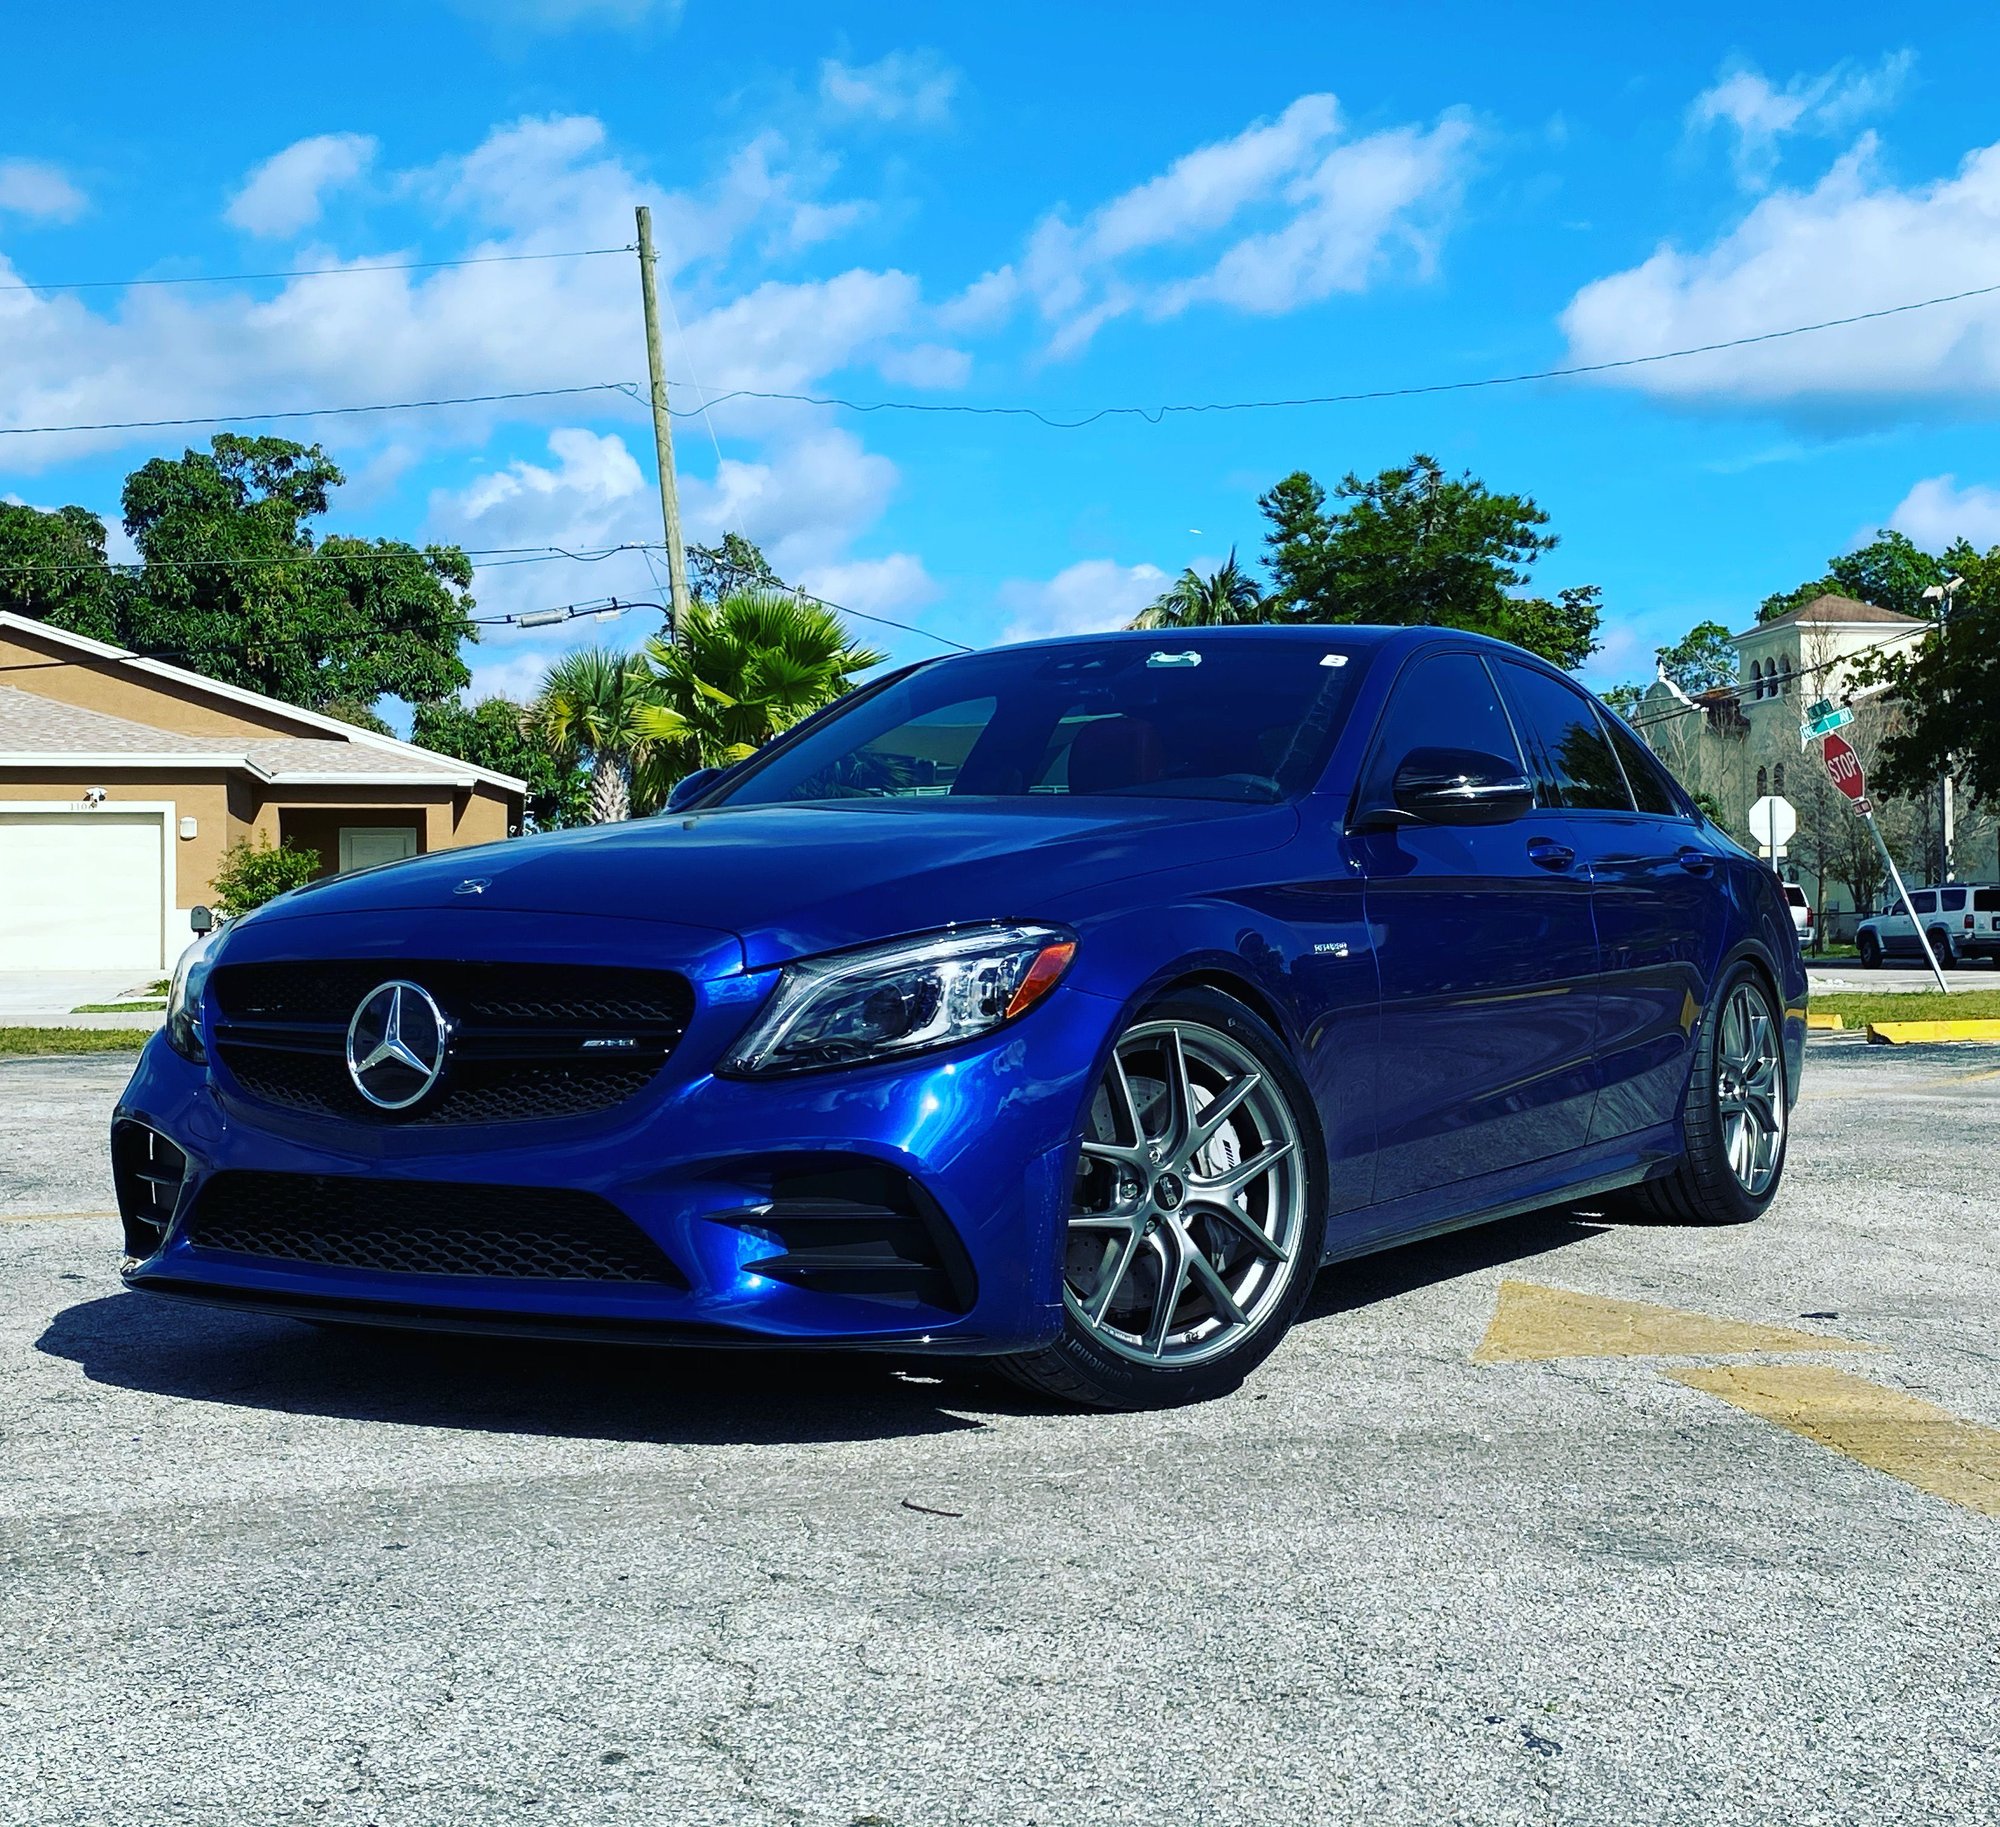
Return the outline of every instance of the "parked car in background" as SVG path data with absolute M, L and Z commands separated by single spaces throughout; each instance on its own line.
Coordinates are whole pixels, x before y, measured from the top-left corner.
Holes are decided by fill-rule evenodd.
M 1914 923 L 1899 898 L 1890 898 L 1880 911 L 1860 921 L 1855 940 L 1863 967 L 1879 968 L 1886 960 L 1923 957 L 1918 938 L 1919 923 L 1939 966 L 1985 958 L 2000 959 L 2000 885 L 1955 883 L 1912 888 L 1910 898 L 1917 917 Z
M 1801 950 L 1810 949 L 1816 939 L 1813 909 L 1803 887 L 1795 883 L 1785 883 L 1784 894 L 1798 938 Z
M 1523 651 L 1454 631 L 1345 627 L 1143 632 L 1019 646 L 919 664 L 871 683 L 726 771 L 682 782 L 663 816 L 434 856 L 309 885 L 233 922 L 177 972 L 168 1019 L 119 1102 L 112 1140 L 130 1287 L 329 1323 L 990 1356 L 1046 1395 L 1111 1408 L 1180 1402 L 1227 1390 L 1278 1344 L 1323 1264 L 1574 1197 L 1618 1196 L 1679 1223 L 1755 1219 L 1777 1192 L 1803 1053 L 1806 977 L 1777 877 L 1704 817 L 1631 730 L 1564 676 Z

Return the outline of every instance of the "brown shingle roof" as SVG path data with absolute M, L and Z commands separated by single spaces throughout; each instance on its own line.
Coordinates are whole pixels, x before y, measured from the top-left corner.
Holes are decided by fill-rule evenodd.
M 1921 618 L 1911 617 L 1847 596 L 1827 592 L 1786 614 L 1758 624 L 1748 632 L 1755 633 L 1762 629 L 1799 624 L 1828 624 L 1847 623 L 1920 625 Z
M 257 769 L 280 781 L 315 775 L 363 774 L 391 779 L 457 779 L 464 770 L 448 758 L 414 750 L 395 750 L 332 738 L 199 736 L 179 733 L 0 685 L 0 754 L 133 756 L 140 757 L 184 756 L 192 760 L 210 757 L 247 756 Z

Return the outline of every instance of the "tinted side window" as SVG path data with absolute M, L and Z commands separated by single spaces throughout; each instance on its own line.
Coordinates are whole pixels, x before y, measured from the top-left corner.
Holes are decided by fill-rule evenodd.
M 2000 889 L 1979 889 L 1974 892 L 1973 907 L 1976 912 L 2000 913 Z
M 1647 745 L 1613 718 L 1600 718 L 1618 755 L 1639 812 L 1666 816 L 1682 815 L 1663 768 Z
M 1918 914 L 1932 913 L 1936 911 L 1936 895 L 1929 891 L 1920 891 L 1912 894 L 1911 905 Z
M 1534 669 L 1503 660 L 1501 668 L 1538 776 L 1538 795 L 1546 804 L 1583 809 L 1635 809 L 1623 774 L 1589 699 L 1581 691 Z
M 1484 751 L 1520 767 L 1521 759 L 1509 721 L 1483 660 L 1470 653 L 1447 653 L 1422 659 L 1399 676 L 1384 714 L 1362 787 L 1362 804 L 1387 801 L 1396 769 L 1410 752 L 1424 747 Z
M 1942 910 L 1948 912 L 1962 912 L 1966 909 L 1967 891 L 1962 888 L 1949 888 L 1940 891 L 1940 905 Z

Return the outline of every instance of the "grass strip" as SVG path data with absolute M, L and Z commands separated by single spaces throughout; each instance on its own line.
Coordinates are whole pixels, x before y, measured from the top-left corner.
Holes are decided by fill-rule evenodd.
M 1813 1014 L 1835 1014 L 1844 1017 L 1850 1027 L 1885 1021 L 2000 1019 L 2000 989 L 1982 989 L 1945 994 L 1934 991 L 1895 993 L 1858 991 L 1815 994 L 1807 1005 Z
M 0 1026 L 0 1058 L 137 1052 L 151 1037 L 153 1030 L 20 1027 Z

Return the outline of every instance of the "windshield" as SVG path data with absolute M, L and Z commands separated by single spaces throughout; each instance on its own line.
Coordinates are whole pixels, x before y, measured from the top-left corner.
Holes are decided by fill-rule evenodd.
M 1002 650 L 938 662 L 869 693 L 760 757 L 720 787 L 708 804 L 739 806 L 876 798 L 1165 797 L 1269 804 L 1313 786 L 1337 737 L 1368 649 L 1331 632 L 1327 640 L 1168 635 Z

